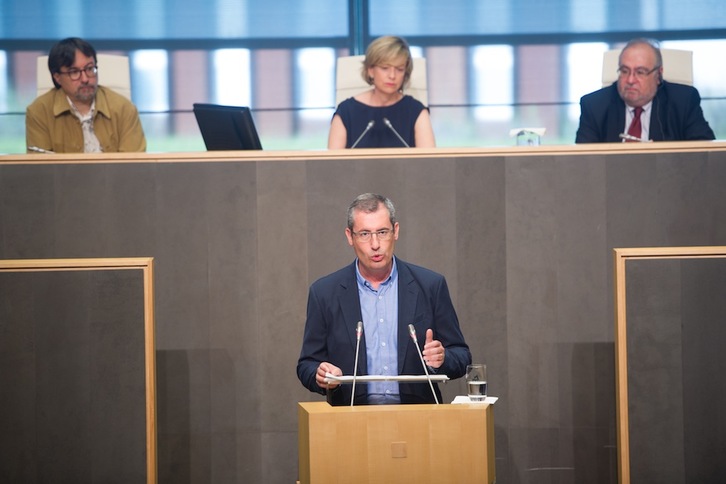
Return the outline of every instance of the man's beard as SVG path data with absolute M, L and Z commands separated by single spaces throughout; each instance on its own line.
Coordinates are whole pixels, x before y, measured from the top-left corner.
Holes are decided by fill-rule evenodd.
M 87 86 L 80 86 L 76 92 L 76 98 L 80 101 L 86 103 L 92 101 L 95 97 L 96 92 L 97 90 L 97 86 L 85 85 Z

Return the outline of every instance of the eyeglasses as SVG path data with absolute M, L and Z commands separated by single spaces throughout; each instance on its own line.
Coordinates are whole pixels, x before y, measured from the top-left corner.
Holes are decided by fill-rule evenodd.
M 92 66 L 88 66 L 82 69 L 70 69 L 65 72 L 59 72 L 59 74 L 68 75 L 69 79 L 74 80 L 79 80 L 81 77 L 81 72 L 85 73 L 88 78 L 96 78 L 98 71 L 98 67 L 94 65 Z
M 356 232 L 351 231 L 352 234 L 358 238 L 362 242 L 366 242 L 370 241 L 372 236 L 375 235 L 379 241 L 386 241 L 390 239 L 393 233 L 393 231 L 389 229 L 383 229 L 373 232 L 368 231 Z
M 621 77 L 629 77 L 632 71 L 634 76 L 638 79 L 643 79 L 654 72 L 659 69 L 660 66 L 657 66 L 652 69 L 648 70 L 647 68 L 641 67 L 632 70 L 629 68 L 624 66 L 620 66 L 617 71 L 618 75 Z

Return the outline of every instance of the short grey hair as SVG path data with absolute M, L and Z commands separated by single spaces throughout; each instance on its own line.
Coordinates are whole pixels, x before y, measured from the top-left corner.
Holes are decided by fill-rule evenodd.
M 657 68 L 662 67 L 663 63 L 662 56 L 659 43 L 657 40 L 643 37 L 639 37 L 641 38 L 636 38 L 629 41 L 627 43 L 623 48 L 618 58 L 618 63 L 620 66 L 623 52 L 625 52 L 628 48 L 639 45 L 645 45 L 651 48 L 655 54 L 656 60 L 656 65 L 653 67 Z
M 392 227 L 394 227 L 396 223 L 396 219 L 395 208 L 391 200 L 381 195 L 372 193 L 364 193 L 355 198 L 348 208 L 347 215 L 347 225 L 348 229 L 353 230 L 355 212 L 360 211 L 366 213 L 371 213 L 376 212 L 381 204 L 385 206 L 389 213 L 389 217 Z

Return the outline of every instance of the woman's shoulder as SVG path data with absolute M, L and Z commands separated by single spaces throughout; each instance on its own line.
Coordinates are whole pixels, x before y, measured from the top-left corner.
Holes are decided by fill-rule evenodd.
M 357 96 L 353 96 L 343 100 L 338 105 L 337 110 L 350 110 L 359 109 L 367 105 L 357 98 Z
M 410 95 L 405 94 L 402 99 L 401 102 L 418 109 L 423 109 L 426 107 L 419 100 Z

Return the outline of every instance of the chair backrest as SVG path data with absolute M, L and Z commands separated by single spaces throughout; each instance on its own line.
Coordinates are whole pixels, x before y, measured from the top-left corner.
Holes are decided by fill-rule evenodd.
M 689 85 L 693 85 L 693 55 L 692 51 L 672 49 L 660 49 L 663 60 L 663 78 L 671 82 Z M 617 49 L 605 51 L 603 59 L 602 81 L 603 87 L 613 84 L 617 79 L 618 60 L 621 50 Z
M 131 100 L 131 87 L 129 61 L 127 56 L 108 54 L 97 54 L 99 84 L 109 88 Z M 39 96 L 43 94 L 54 87 L 51 75 L 48 69 L 48 56 L 44 55 L 37 58 L 37 95 Z
M 336 68 L 336 106 L 344 100 L 371 88 L 361 77 L 360 72 L 365 56 L 363 55 L 337 57 Z M 428 105 L 426 59 L 418 57 L 413 59 L 413 69 L 408 88 L 404 89 L 404 93 L 410 95 L 418 100 L 426 106 Z

